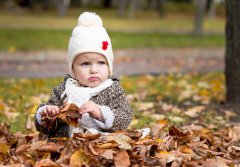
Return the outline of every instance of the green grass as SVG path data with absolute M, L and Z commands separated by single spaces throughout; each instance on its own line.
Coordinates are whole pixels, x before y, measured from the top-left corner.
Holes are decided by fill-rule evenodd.
M 224 47 L 225 43 L 224 36 L 215 34 L 216 35 L 205 35 L 201 37 L 195 37 L 190 34 L 184 34 L 162 33 L 145 33 L 135 32 L 131 33 L 125 32 L 109 32 L 112 42 L 114 49 L 135 48 L 142 48 L 146 47 L 150 48 L 165 47 Z M 0 50 L 4 51 L 27 50 L 55 49 L 61 49 L 66 50 L 68 46 L 68 42 L 71 34 L 70 30 L 41 29 L 6 29 L 2 28 L 0 31 L 0 35 L 1 39 L 0 44 Z

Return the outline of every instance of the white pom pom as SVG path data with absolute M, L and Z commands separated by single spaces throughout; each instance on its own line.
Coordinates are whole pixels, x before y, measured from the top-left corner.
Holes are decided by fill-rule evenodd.
M 78 25 L 81 26 L 89 26 L 87 27 L 94 26 L 100 27 L 104 24 L 102 24 L 102 20 L 97 14 L 90 12 L 85 12 L 81 14 L 78 19 Z

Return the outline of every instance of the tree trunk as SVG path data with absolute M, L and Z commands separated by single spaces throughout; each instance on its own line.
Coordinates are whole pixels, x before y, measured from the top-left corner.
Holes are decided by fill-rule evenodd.
M 205 0 L 195 0 L 196 6 L 196 14 L 195 19 L 194 34 L 196 36 L 200 36 L 202 35 L 203 27 L 203 23 L 204 15 L 206 7 L 207 1 Z
M 129 5 L 129 9 L 128 18 L 134 18 L 137 7 L 137 5 L 139 2 L 139 0 L 131 0 Z
M 70 4 L 70 0 L 55 0 L 56 6 L 57 4 L 58 13 L 60 17 L 64 17 L 66 14 L 67 9 Z
M 209 19 L 215 19 L 216 11 L 216 4 L 215 0 L 209 0 L 209 2 L 208 15 Z
M 125 16 L 125 12 L 127 5 L 127 0 L 122 0 L 118 1 L 118 15 L 121 17 Z
M 153 9 L 158 11 L 160 17 L 163 18 L 165 16 L 164 1 L 166 0 L 150 0 L 149 3 L 150 10 L 151 9 Z
M 238 0 L 225 0 L 226 16 L 226 41 L 225 62 L 225 67 L 226 89 L 226 100 L 228 104 L 232 104 L 234 105 L 240 103 L 240 1 Z
M 157 9 L 159 13 L 160 17 L 162 17 L 162 19 L 165 15 L 164 2 L 164 0 L 159 0 L 157 5 Z
M 110 0 L 103 0 L 103 8 L 110 8 L 111 6 L 112 1 Z

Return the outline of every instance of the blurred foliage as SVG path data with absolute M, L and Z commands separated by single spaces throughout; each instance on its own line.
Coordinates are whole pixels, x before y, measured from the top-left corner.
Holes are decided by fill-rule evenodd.
M 119 17 L 115 8 L 106 9 L 98 8 L 69 8 L 66 17 L 58 17 L 53 9 L 45 10 L 37 10 L 35 11 L 29 10 L 17 12 L 13 12 L 1 11 L 0 18 L 0 35 L 1 39 L 0 44 L 0 50 L 5 51 L 31 50 L 50 49 L 66 49 L 71 32 L 73 28 L 77 23 L 77 19 L 80 13 L 84 11 L 93 11 L 97 13 L 102 17 L 104 25 L 109 32 L 114 48 L 157 47 L 224 47 L 225 45 L 224 31 L 225 21 L 223 7 L 219 4 L 216 12 L 220 12 L 214 20 L 206 18 L 204 22 L 204 30 L 205 34 L 201 37 L 197 38 L 192 35 L 195 8 L 193 4 L 185 3 L 166 3 L 166 16 L 161 18 L 156 10 L 148 9 L 141 9 L 137 10 L 133 19 L 129 19 L 124 17 Z

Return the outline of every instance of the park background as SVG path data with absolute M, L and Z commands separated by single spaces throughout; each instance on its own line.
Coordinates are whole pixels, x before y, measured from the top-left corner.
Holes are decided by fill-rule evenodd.
M 0 31 L 0 122 L 9 125 L 12 133 L 21 132 L 26 133 L 35 132 L 34 121 L 34 114 L 39 104 L 48 100 L 53 87 L 60 83 L 67 72 L 67 66 L 66 62 L 68 42 L 72 30 L 77 24 L 77 17 L 84 11 L 94 12 L 100 15 L 111 39 L 115 56 L 115 62 L 114 70 L 120 76 L 129 101 L 135 112 L 133 120 L 129 128 L 138 129 L 152 126 L 161 122 L 181 127 L 192 124 L 196 124 L 214 131 L 235 125 L 239 116 L 236 112 L 236 108 L 226 107 L 226 92 L 224 71 L 225 37 L 226 14 L 224 1 L 218 0 L 133 0 L 129 1 L 105 0 L 68 0 L 51 1 L 29 0 L 11 0 L 7 1 L 1 0 Z

